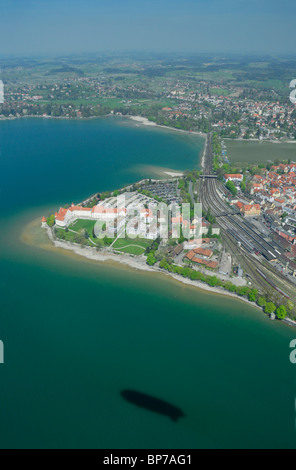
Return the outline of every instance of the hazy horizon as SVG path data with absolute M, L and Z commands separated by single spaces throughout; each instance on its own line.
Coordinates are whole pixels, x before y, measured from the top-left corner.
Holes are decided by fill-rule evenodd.
M 220 54 L 263 55 L 289 55 L 294 53 L 293 46 L 295 31 L 296 5 L 292 0 L 263 0 L 259 2 L 254 0 L 184 0 L 181 4 L 176 0 L 143 0 L 139 2 L 132 0 L 52 0 L 26 0 L 8 0 L 1 10 L 0 55 L 46 55 L 121 52 L 162 52 Z

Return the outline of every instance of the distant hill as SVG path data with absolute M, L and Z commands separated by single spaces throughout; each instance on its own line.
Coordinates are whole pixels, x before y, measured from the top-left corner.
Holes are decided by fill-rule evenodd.
M 64 65 L 62 66 L 51 70 L 45 75 L 48 75 L 60 73 L 75 73 L 80 76 L 84 76 L 84 72 L 80 69 L 66 65 Z

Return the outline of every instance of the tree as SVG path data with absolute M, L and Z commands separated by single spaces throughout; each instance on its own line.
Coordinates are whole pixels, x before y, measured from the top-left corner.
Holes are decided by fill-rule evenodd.
M 294 305 L 289 299 L 286 304 L 286 307 L 290 310 L 292 310 L 294 306 Z
M 211 214 L 211 211 L 210 206 L 207 211 L 205 218 L 206 216 L 206 218 L 210 223 L 211 224 L 215 223 L 216 221 L 215 217 Z
M 160 262 L 159 266 L 161 267 L 159 268 L 166 269 L 168 268 L 168 263 L 166 259 L 164 257 Z
M 249 295 L 250 291 L 250 290 L 251 289 L 246 286 L 238 286 L 236 289 L 237 294 L 241 296 L 245 296 Z
M 265 307 L 266 305 L 266 299 L 263 297 L 259 297 L 257 301 L 258 305 L 261 307 Z
M 113 240 L 112 238 L 108 238 L 107 236 L 104 236 L 103 241 L 105 246 L 108 246 L 112 244 Z
M 249 294 L 248 297 L 250 301 L 255 302 L 257 298 L 258 294 L 258 290 L 256 289 L 252 289 Z
M 242 180 L 240 187 L 241 185 L 241 191 L 244 192 L 246 191 L 246 183 L 243 181 Z
M 267 302 L 265 306 L 265 313 L 270 314 L 274 312 L 276 308 L 275 304 L 272 302 Z
M 80 235 L 86 239 L 90 238 L 89 237 L 88 231 L 85 229 L 81 229 L 79 232 Z
M 51 215 L 47 218 L 47 222 L 48 226 L 52 227 L 54 225 L 55 221 L 55 217 L 53 214 Z
M 59 230 L 57 234 L 58 238 L 64 240 L 66 237 L 66 235 L 64 231 L 63 230 Z
M 155 264 L 157 260 L 156 259 L 154 256 L 154 253 L 152 252 L 150 252 L 147 257 L 147 264 L 151 266 Z
M 226 188 L 231 192 L 233 196 L 236 196 L 237 194 L 237 189 L 234 183 L 232 182 L 234 181 L 229 180 L 226 184 Z
M 229 290 L 231 292 L 235 292 L 236 290 L 236 286 L 232 283 L 230 281 L 226 281 L 224 285 L 225 289 Z
M 283 221 L 288 215 L 288 213 L 286 212 L 282 212 L 284 213 L 280 216 L 282 219 Z
M 218 278 L 215 276 L 211 276 L 207 281 L 208 284 L 213 287 L 217 285 L 218 283 Z
M 276 314 L 278 319 L 283 319 L 285 318 L 287 314 L 286 307 L 283 305 L 279 306 L 276 310 Z

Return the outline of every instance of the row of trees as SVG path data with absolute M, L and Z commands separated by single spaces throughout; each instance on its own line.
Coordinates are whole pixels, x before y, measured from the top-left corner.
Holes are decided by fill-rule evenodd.
M 226 187 L 231 193 L 234 197 L 236 196 L 238 191 L 233 181 L 229 180 L 228 180 L 225 186 L 226 186 Z
M 292 302 L 289 301 L 287 304 L 288 307 L 284 306 L 286 305 L 281 305 L 277 307 L 276 306 L 273 302 L 269 301 L 264 297 L 259 297 L 257 300 L 257 304 L 264 309 L 265 313 L 269 314 L 276 313 L 277 318 L 282 319 L 286 318 L 287 312 L 287 308 L 291 310 L 292 310 L 293 306 Z
M 283 305 L 276 306 L 273 302 L 269 301 L 264 297 L 259 297 L 258 289 L 245 286 L 237 286 L 229 281 L 223 281 L 215 275 L 207 275 L 199 271 L 194 270 L 188 267 L 177 266 L 171 263 L 164 257 L 159 264 L 159 267 L 170 272 L 181 275 L 192 280 L 197 280 L 205 283 L 212 287 L 222 287 L 227 291 L 235 293 L 240 296 L 247 298 L 251 302 L 256 302 L 259 306 L 263 308 L 265 313 L 270 314 L 275 312 L 278 319 L 284 319 L 287 314 L 287 307 Z M 291 302 L 287 304 L 289 309 L 293 309 L 293 305 Z
M 216 173 L 220 167 L 220 164 L 222 160 L 222 148 L 221 146 L 219 137 L 217 132 L 214 132 L 212 135 L 212 142 L 213 162 L 213 168 Z
M 157 239 L 153 241 L 151 245 L 147 247 L 145 251 L 145 255 L 147 256 L 147 261 L 146 259 L 147 264 L 151 266 L 155 264 L 158 260 L 156 256 L 156 251 L 158 250 L 161 239 L 158 237 Z
M 6 117 L 13 116 L 40 116 L 44 115 L 56 117 L 68 117 L 75 118 L 79 115 L 85 118 L 90 117 L 102 116 L 110 113 L 111 109 L 110 107 L 102 105 L 84 105 L 82 104 L 78 105 L 73 102 L 66 102 L 62 104 L 48 103 L 40 104 L 22 103 L 17 102 L 13 103 L 6 103 L 0 106 L 0 114 Z

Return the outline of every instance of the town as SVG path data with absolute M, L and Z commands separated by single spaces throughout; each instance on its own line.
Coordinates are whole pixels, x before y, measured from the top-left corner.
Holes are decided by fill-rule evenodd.
M 296 162 L 283 162 L 276 164 L 243 166 L 240 173 L 225 173 L 218 170 L 232 169 L 225 161 L 225 152 L 222 140 L 216 132 L 207 136 L 205 165 L 202 171 L 194 170 L 184 172 L 182 176 L 159 180 L 147 179 L 112 192 L 98 193 L 79 203 L 61 207 L 56 213 L 42 219 L 42 227 L 51 227 L 55 239 L 97 251 L 133 257 L 148 265 L 223 289 L 256 302 L 274 319 L 276 310 L 277 318 L 284 319 L 288 313 L 290 318 L 295 318 L 296 250 Z M 217 171 L 213 172 L 216 165 Z
M 48 62 L 37 64 L 24 60 L 21 65 L 3 60 L 1 77 L 5 85 L 5 101 L 0 107 L 0 119 L 30 116 L 78 118 L 86 118 L 107 115 L 133 115 L 144 116 L 155 123 L 186 130 L 203 132 L 216 131 L 223 138 L 248 140 L 295 141 L 296 133 L 296 108 L 289 99 L 290 91 L 290 81 L 285 79 L 288 70 L 292 77 L 296 74 L 296 63 L 289 61 L 278 61 L 275 68 L 273 61 L 266 61 L 264 69 L 261 62 L 244 61 L 239 69 L 231 60 L 197 56 L 194 60 L 184 57 L 170 61 L 170 67 L 166 66 L 167 60 L 147 60 L 143 57 L 121 58 L 111 56 L 91 60 L 85 64 L 85 59 L 76 59 L 74 67 L 70 60 Z M 268 78 L 271 73 L 274 79 Z

